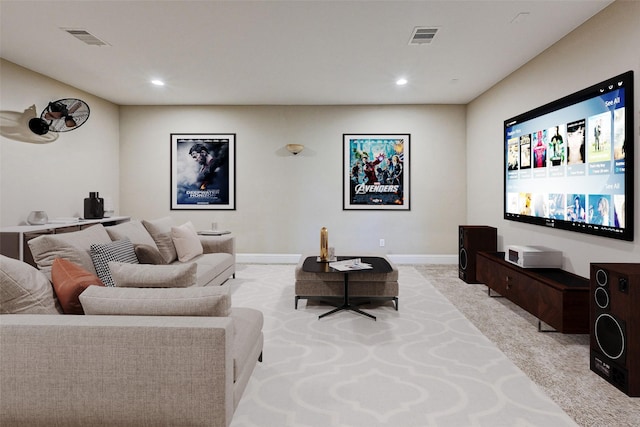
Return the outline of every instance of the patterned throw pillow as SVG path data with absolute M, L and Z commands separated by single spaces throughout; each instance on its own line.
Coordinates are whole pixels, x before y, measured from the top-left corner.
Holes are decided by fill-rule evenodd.
M 97 274 L 100 279 L 107 287 L 115 287 L 108 264 L 111 261 L 136 264 L 139 263 L 135 253 L 133 243 L 128 239 L 124 239 L 113 242 L 104 244 L 92 244 L 90 248 L 90 254 Z

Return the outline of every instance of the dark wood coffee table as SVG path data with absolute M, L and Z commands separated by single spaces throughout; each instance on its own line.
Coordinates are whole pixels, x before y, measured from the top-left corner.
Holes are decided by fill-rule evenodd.
M 392 271 L 391 265 L 383 257 L 367 256 L 341 256 L 337 257 L 338 261 L 346 260 L 356 258 L 360 258 L 363 263 L 371 264 L 372 268 L 368 269 L 341 271 L 331 268 L 328 262 L 321 262 L 317 260 L 317 256 L 306 257 L 302 266 L 302 271 L 313 273 L 325 273 L 342 274 L 344 283 L 344 295 L 342 303 L 332 310 L 319 316 L 319 319 L 343 310 L 350 310 L 376 320 L 376 317 L 359 309 L 357 304 L 351 304 L 349 297 L 349 274 L 354 273 L 388 273 Z

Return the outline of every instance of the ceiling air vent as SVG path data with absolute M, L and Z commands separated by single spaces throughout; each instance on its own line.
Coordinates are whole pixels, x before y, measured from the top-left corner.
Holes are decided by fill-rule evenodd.
M 93 35 L 87 31 L 83 29 L 78 29 L 60 28 L 64 31 L 73 36 L 84 43 L 88 45 L 95 46 L 108 46 L 109 44 Z
M 415 45 L 428 44 L 432 42 L 438 30 L 437 28 L 429 27 L 416 27 L 413 32 L 408 45 Z

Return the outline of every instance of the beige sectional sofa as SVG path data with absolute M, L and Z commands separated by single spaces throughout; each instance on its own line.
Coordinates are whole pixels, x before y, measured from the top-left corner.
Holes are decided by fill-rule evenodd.
M 179 274 L 190 280 L 180 282 L 182 287 L 148 288 L 155 266 L 125 266 L 131 270 L 144 272 L 116 278 L 116 287 L 86 286 L 79 296 L 85 315 L 64 314 L 57 293 L 65 290 L 52 285 L 51 271 L 56 247 L 58 258 L 67 255 L 73 265 L 91 267 L 87 247 L 88 242 L 122 237 L 123 232 L 133 242 L 140 239 L 141 223 L 134 223 L 109 231 L 100 225 L 76 232 L 50 236 L 30 245 L 40 270 L 18 260 L 0 256 L 0 426 L 228 426 L 256 364 L 262 357 L 263 339 L 263 316 L 259 310 L 232 306 L 229 284 L 218 285 L 235 272 L 232 239 L 206 237 L 201 244 L 204 251 L 226 248 L 232 252 L 201 254 L 191 261 L 197 263 L 198 273 L 184 263 L 165 264 L 159 269 L 179 269 Z M 93 270 L 84 276 L 95 277 Z M 136 245 L 152 245 L 147 241 Z
M 91 244 L 106 244 L 126 238 L 131 242 L 141 263 L 164 264 L 181 264 L 170 232 L 175 225 L 169 216 L 152 221 L 142 220 L 133 220 L 109 227 L 97 224 L 82 230 L 68 233 L 45 235 L 29 240 L 28 244 L 35 262 L 40 270 L 49 276 L 54 259 L 60 257 L 71 260 L 88 271 L 96 273 L 93 260 L 90 255 Z M 197 286 L 220 285 L 235 274 L 235 242 L 233 236 L 197 236 L 204 252 L 187 261 L 197 263 Z

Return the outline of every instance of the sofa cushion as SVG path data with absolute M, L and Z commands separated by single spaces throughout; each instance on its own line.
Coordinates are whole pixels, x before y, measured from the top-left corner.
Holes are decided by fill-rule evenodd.
M 194 262 L 198 265 L 197 274 L 197 286 L 204 286 L 208 284 L 218 277 L 226 270 L 233 267 L 235 262 L 233 255 L 226 253 L 210 253 L 208 254 L 204 254 L 193 259 L 192 262 Z M 177 261 L 173 265 L 179 264 L 181 262 Z
M 230 315 L 231 298 L 228 286 L 212 287 L 163 288 L 114 288 L 91 286 L 80 295 L 80 300 L 86 315 L 137 315 L 160 316 L 211 316 L 222 317 Z
M 59 258 L 53 261 L 51 273 L 54 290 L 62 309 L 65 314 L 84 314 L 82 307 L 79 300 L 79 295 L 88 287 L 92 285 L 101 286 L 106 286 L 96 275 L 85 270 L 81 267 L 65 259 Z
M 62 312 L 55 299 L 53 288 L 46 276 L 31 265 L 15 259 L 0 255 L 0 313 L 5 314 L 61 314 Z
M 142 223 L 152 237 L 164 259 L 166 263 L 171 263 L 177 259 L 177 253 L 171 237 L 172 217 L 164 217 L 156 220 L 143 220 Z
M 162 265 L 166 263 L 154 242 L 154 246 L 147 245 L 141 244 L 134 244 L 134 250 L 140 264 L 147 264 Z
M 235 256 L 235 239 L 232 235 L 216 236 L 211 236 L 199 235 L 199 238 L 204 250 L 204 253 L 215 253 L 224 252 L 232 254 Z
M 51 266 L 56 258 L 64 258 L 80 266 L 91 273 L 96 273 L 93 262 L 89 253 L 91 244 L 102 243 L 109 243 L 112 241 L 102 224 L 96 224 L 85 229 L 78 231 L 66 233 L 43 235 L 27 241 L 37 267 L 50 279 Z
M 186 262 L 198 256 L 203 254 L 203 248 L 194 226 L 190 221 L 180 226 L 171 228 L 171 235 L 177 254 L 178 260 L 182 262 Z
M 115 262 L 109 262 L 108 264 L 115 287 L 165 288 L 176 287 L 188 287 L 196 284 L 197 272 L 198 265 L 194 263 L 173 265 L 156 265 L 134 264 Z
M 148 245 L 156 249 L 157 247 L 155 242 L 140 220 L 132 220 L 112 226 L 105 227 L 106 230 L 110 237 L 113 241 L 122 240 L 128 238 L 134 245 Z
M 131 263 L 138 263 L 132 243 L 127 237 L 126 239 L 108 243 L 100 244 L 93 244 L 90 246 L 92 259 L 98 276 L 106 286 L 111 287 L 115 286 L 111 274 L 108 264 L 111 261 Z

